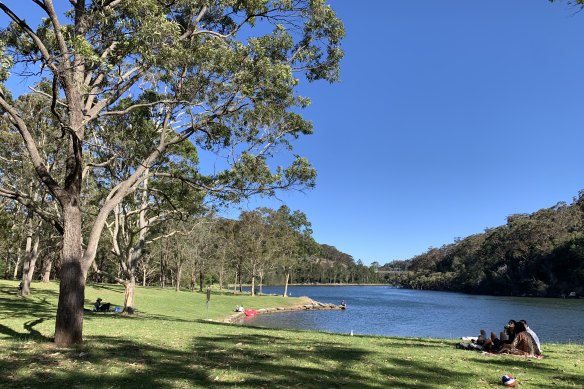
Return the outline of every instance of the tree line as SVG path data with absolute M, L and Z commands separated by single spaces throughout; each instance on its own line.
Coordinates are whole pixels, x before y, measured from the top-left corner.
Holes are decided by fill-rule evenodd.
M 285 205 L 276 210 L 265 208 L 242 212 L 237 220 L 217 217 L 213 215 L 194 217 L 185 220 L 171 219 L 147 229 L 140 229 L 138 213 L 134 222 L 125 219 L 132 209 L 118 208 L 108 226 L 108 235 L 98 250 L 95 265 L 88 271 L 87 282 L 116 282 L 127 286 L 123 309 L 128 313 L 134 310 L 134 293 L 136 285 L 146 286 L 169 287 L 179 290 L 203 291 L 209 286 L 240 291 L 249 286 L 252 296 L 265 285 L 283 285 L 283 295 L 287 296 L 287 286 L 291 283 L 314 284 L 379 283 L 378 274 L 373 266 L 367 266 L 332 246 L 317 243 L 312 236 L 311 224 L 303 212 L 291 210 Z M 52 230 L 40 222 L 32 230 L 31 221 L 24 212 L 20 214 L 7 206 L 1 214 L 4 234 L 0 239 L 4 260 L 0 265 L 5 278 L 21 279 L 21 296 L 29 295 L 31 282 L 35 280 L 46 282 L 58 279 L 61 262 Z M 143 218 L 152 218 L 150 214 L 159 209 L 144 210 Z M 134 247 L 143 245 L 138 256 Z
M 531 296 L 584 296 L 584 190 L 569 204 L 561 202 L 552 207 L 539 210 L 530 214 L 516 214 L 508 216 L 506 224 L 462 239 L 458 238 L 453 243 L 437 248 L 431 248 L 424 253 L 404 261 L 395 261 L 384 265 L 381 269 L 385 270 L 384 279 L 388 282 L 408 288 L 455 291 L 496 295 Z

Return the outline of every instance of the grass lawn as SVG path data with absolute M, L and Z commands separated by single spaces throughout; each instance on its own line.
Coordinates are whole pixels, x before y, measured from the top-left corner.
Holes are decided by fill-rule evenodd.
M 205 293 L 179 292 L 154 288 L 139 288 L 136 293 L 136 315 L 128 317 L 112 313 L 94 313 L 85 315 L 84 336 L 86 340 L 83 346 L 67 349 L 55 347 L 49 340 L 53 334 L 58 288 L 56 284 L 32 284 L 32 297 L 24 299 L 16 296 L 18 282 L 0 280 L 0 388 L 297 388 L 500 388 L 500 376 L 510 374 L 517 378 L 521 388 L 584 388 L 584 345 L 544 344 L 545 359 L 539 360 L 508 356 L 492 356 L 454 349 L 454 340 L 343 335 L 318 332 L 252 328 L 220 323 L 239 304 L 252 308 L 275 307 L 301 304 L 300 299 L 271 296 L 241 296 L 213 294 L 207 313 Z M 119 285 L 89 285 L 86 290 L 86 308 L 99 296 L 107 303 L 123 304 L 123 290 Z

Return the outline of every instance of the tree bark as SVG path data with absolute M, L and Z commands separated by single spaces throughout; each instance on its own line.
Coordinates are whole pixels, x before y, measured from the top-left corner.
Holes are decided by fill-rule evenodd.
M 166 276 L 166 253 L 165 253 L 161 256 L 160 265 L 160 287 L 164 289 L 165 288 Z
M 256 273 L 255 262 L 252 269 L 251 284 L 251 296 L 255 296 L 255 281 Z
M 128 282 L 124 283 L 125 290 L 124 303 L 124 307 L 123 312 L 127 314 L 134 314 L 135 310 L 134 308 L 135 286 L 135 278 L 132 274 Z
M 17 252 L 16 259 L 16 261 L 12 278 L 15 280 L 17 280 L 18 275 L 18 271 L 20 264 L 22 260 L 21 251 L 20 247 Z
M 83 310 L 85 286 L 85 275 L 81 265 L 82 252 L 81 239 L 81 211 L 78 197 L 63 206 L 63 218 L 64 222 L 62 260 L 60 271 L 60 288 L 55 329 L 55 343 L 60 346 L 67 346 L 82 343 L 83 315 Z
M 182 265 L 180 262 L 177 266 L 176 270 L 175 285 L 175 289 L 176 291 L 180 291 L 180 281 L 182 274 Z
M 191 271 L 190 289 L 193 293 L 196 288 L 196 273 L 195 271 Z
M 30 295 L 30 287 L 35 269 L 36 264 L 38 257 L 38 248 L 40 239 L 38 235 L 33 237 L 32 228 L 30 232 L 27 236 L 26 246 L 26 250 L 24 258 L 23 267 L 22 278 L 20 286 L 20 295 L 25 297 Z
M 43 268 L 42 283 L 46 283 L 50 282 L 50 275 L 52 267 L 52 263 L 53 263 L 52 259 L 48 258 L 43 262 Z
M 288 297 L 288 285 L 290 276 L 290 272 L 286 270 L 285 279 L 284 293 L 283 295 L 284 297 Z
M 221 291 L 223 290 L 224 272 L 224 265 L 222 261 L 219 272 L 219 290 Z

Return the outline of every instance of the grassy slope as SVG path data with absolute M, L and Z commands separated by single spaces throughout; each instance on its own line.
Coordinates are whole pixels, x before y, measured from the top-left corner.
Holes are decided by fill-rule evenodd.
M 53 332 L 57 295 L 57 285 L 33 284 L 33 296 L 24 300 L 16 295 L 17 282 L 0 280 L 0 387 L 119 388 L 149 387 L 164 388 L 277 388 L 281 387 L 326 388 L 500 388 L 499 379 L 504 374 L 510 373 L 518 379 L 522 388 L 584 388 L 584 346 L 545 344 L 546 359 L 536 360 L 506 356 L 491 356 L 469 351 L 455 350 L 452 340 L 338 335 L 318 332 L 249 328 L 207 321 L 206 294 L 147 288 L 138 288 L 136 305 L 139 312 L 131 318 L 113 314 L 87 314 L 85 320 L 84 334 L 87 341 L 82 347 L 71 349 L 57 349 L 49 342 Z M 214 294 L 211 298 L 208 317 L 218 320 L 228 316 L 237 304 L 255 308 L 294 305 L 301 301 L 279 297 L 222 296 Z M 123 290 L 114 284 L 87 287 L 87 308 L 98 296 L 115 304 L 122 304 Z

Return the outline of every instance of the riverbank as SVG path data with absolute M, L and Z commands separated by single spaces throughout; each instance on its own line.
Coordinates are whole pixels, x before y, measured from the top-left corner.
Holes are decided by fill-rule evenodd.
M 301 297 L 297 299 L 304 300 L 301 304 L 290 306 L 286 306 L 274 308 L 265 308 L 255 309 L 254 312 L 258 315 L 299 311 L 322 310 L 339 310 L 344 309 L 338 305 L 318 302 L 306 297 Z M 246 316 L 246 312 L 236 312 L 223 320 L 224 323 L 238 324 L 243 322 Z
M 500 376 L 511 373 L 523 389 L 548 387 L 565 388 L 583 388 L 584 380 L 581 373 L 584 365 L 584 346 L 545 344 L 545 359 L 537 360 L 505 356 L 486 356 L 479 353 L 454 349 L 453 340 L 370 336 L 353 336 L 312 331 L 284 330 L 237 326 L 220 322 L 239 304 L 261 308 L 299 305 L 299 299 L 267 296 L 255 297 L 213 294 L 207 306 L 205 293 L 178 292 L 156 288 L 136 288 L 136 315 L 129 317 L 116 314 L 87 314 L 84 323 L 84 345 L 72 348 L 58 348 L 51 344 L 59 285 L 34 283 L 31 298 L 22 299 L 16 295 L 18 282 L 0 280 L 0 388 L 137 388 L 150 387 L 173 388 L 348 388 L 491 389 L 500 387 Z M 88 285 L 86 292 L 87 305 L 99 295 L 105 301 L 120 305 L 124 295 L 123 288 L 117 285 Z

